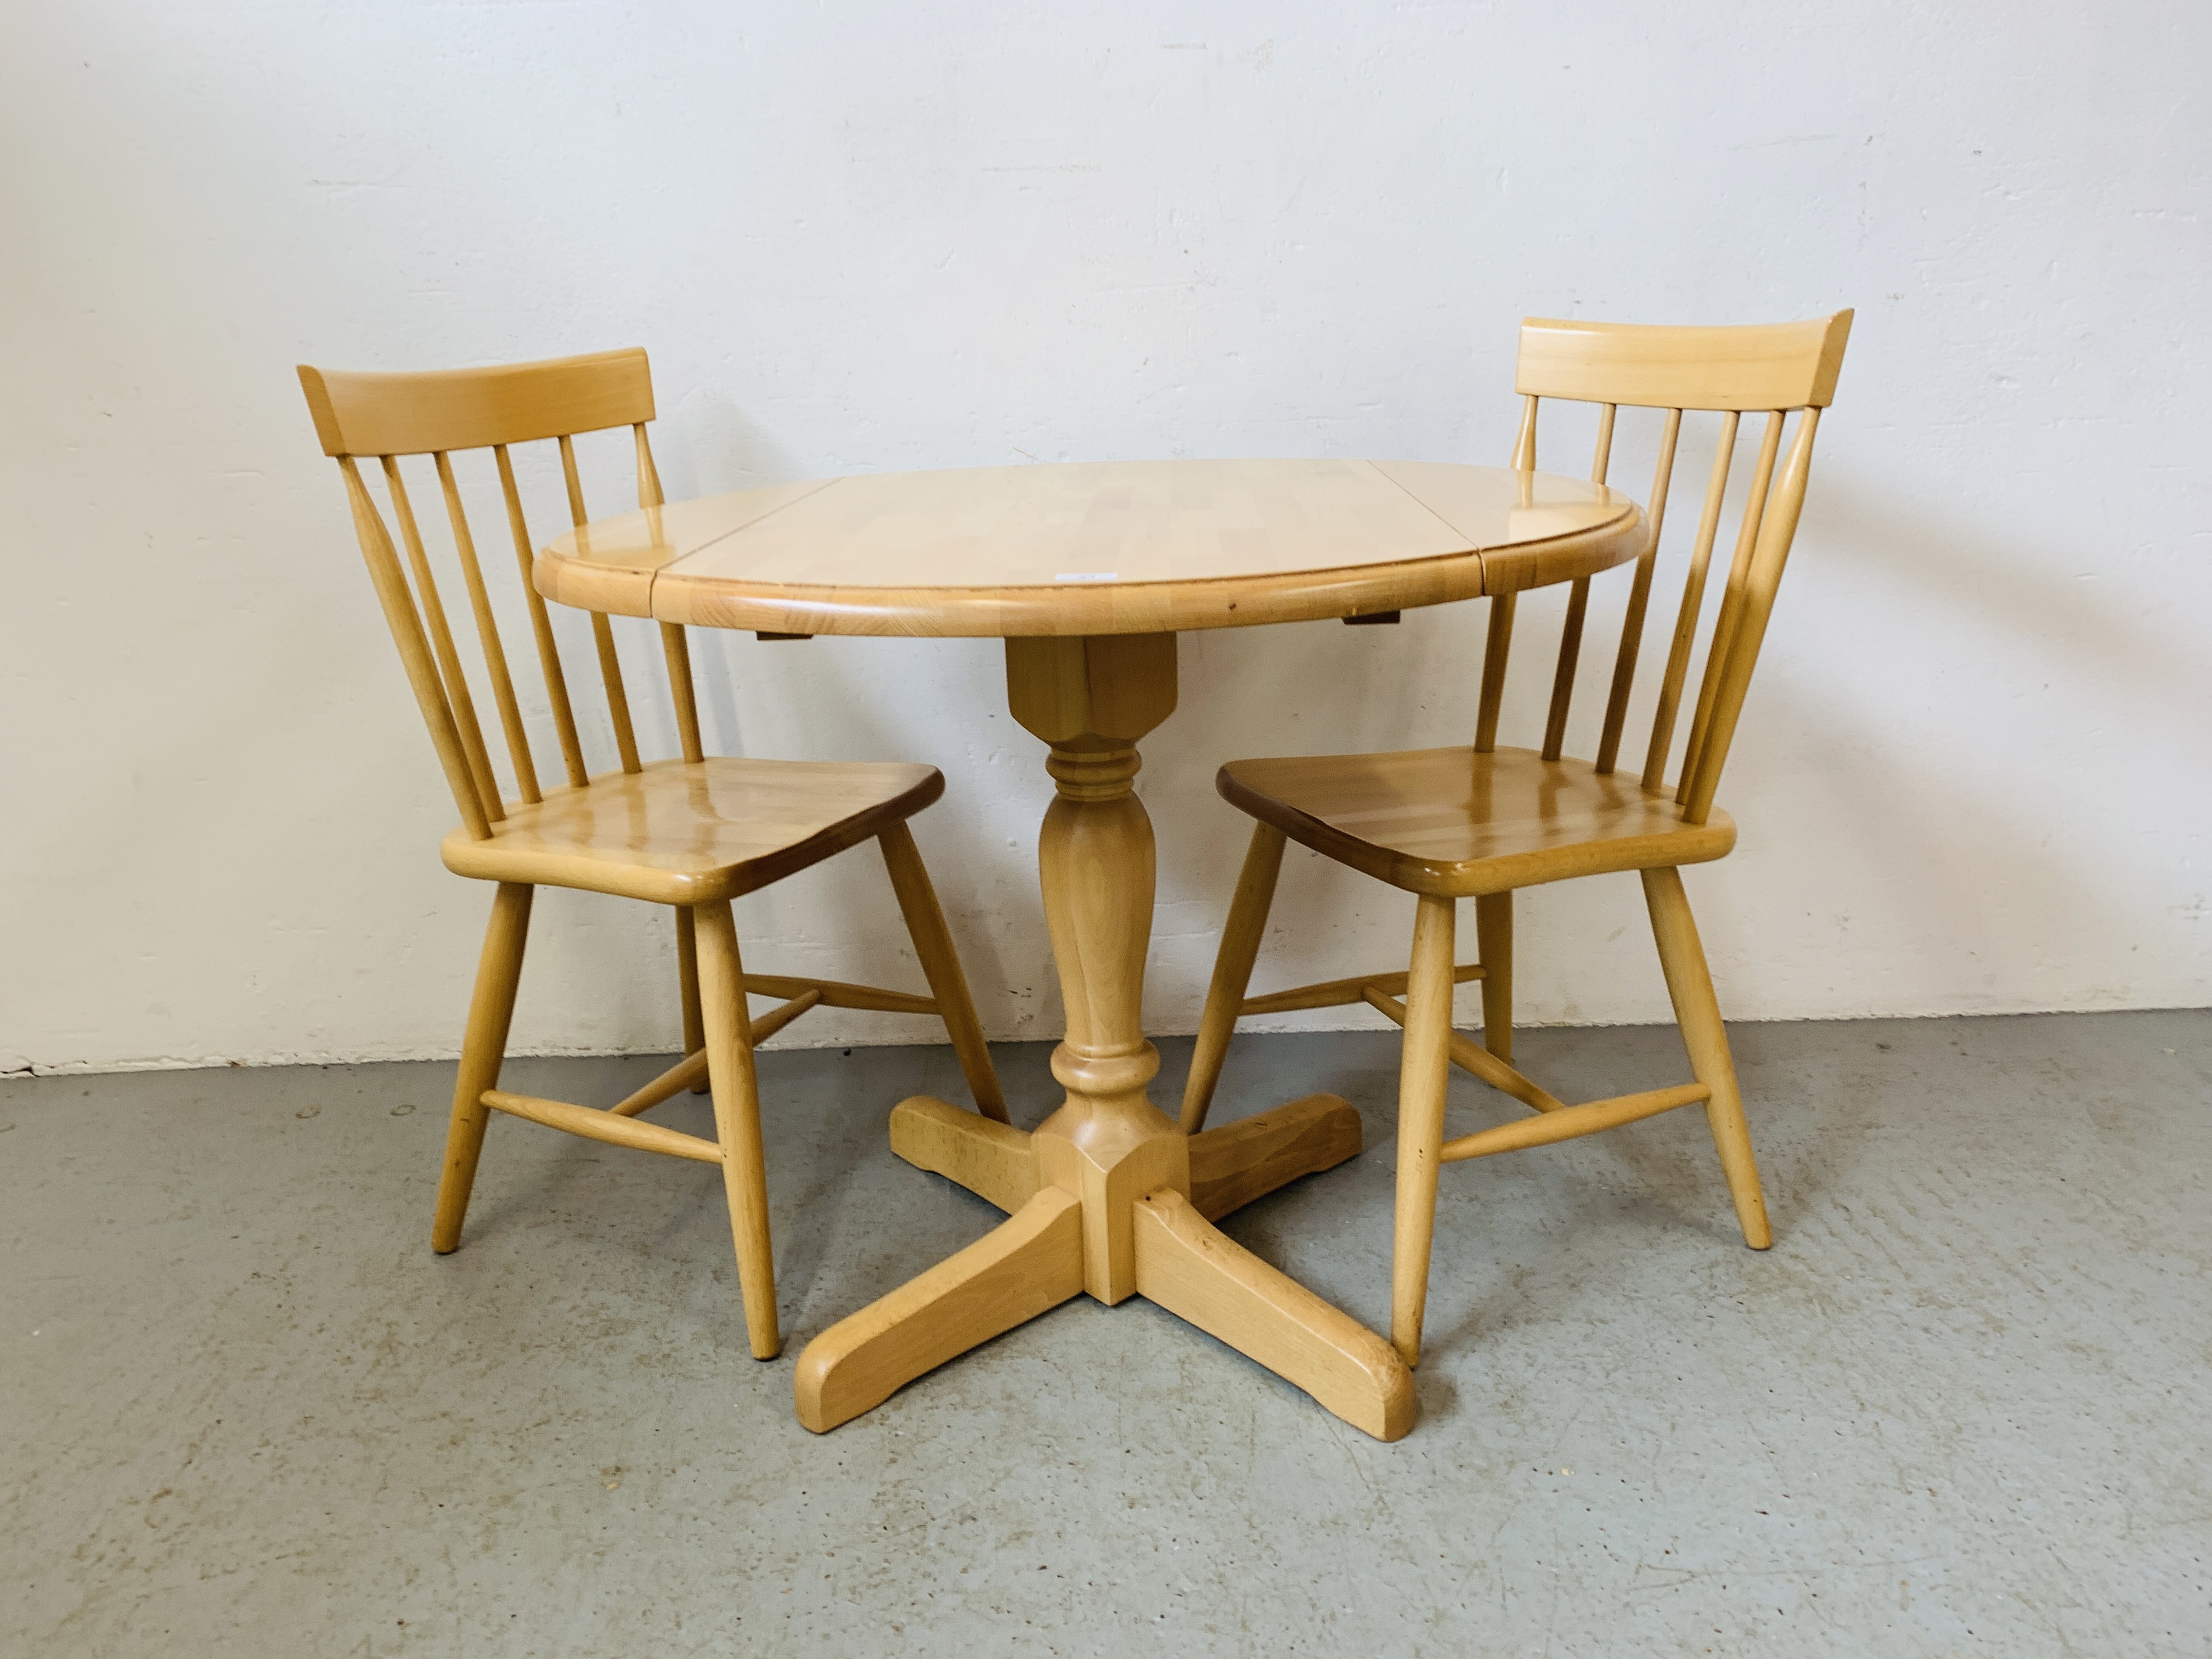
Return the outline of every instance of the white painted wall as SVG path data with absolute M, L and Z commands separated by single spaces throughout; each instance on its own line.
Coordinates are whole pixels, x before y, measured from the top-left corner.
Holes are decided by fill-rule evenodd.
M 342 7 L 25 0 L 0 9 L 0 371 L 6 597 L 0 612 L 0 1067 L 62 1068 L 450 1054 L 489 896 L 436 863 L 451 809 L 357 562 L 334 469 L 317 453 L 290 366 L 447 367 L 641 343 L 653 353 L 672 495 L 845 471 L 1119 457 L 1346 454 L 1504 461 L 1515 324 L 1527 312 L 1654 321 L 1765 320 L 1859 307 L 1794 568 L 1723 797 L 1746 826 L 1738 855 L 1691 878 L 1726 1003 L 1745 1018 L 2205 1004 L 2211 733 L 2206 420 L 2212 12 L 2199 5 L 507 5 L 449 0 Z M 951 793 L 918 823 L 994 1033 L 1051 1036 L 1058 1016 L 1030 855 L 1047 788 L 1037 746 L 1008 721 L 991 642 L 705 643 L 712 738 L 746 754 L 933 758 Z M 1472 713 L 1480 604 L 1370 630 L 1317 623 L 1187 640 L 1182 711 L 1150 742 L 1145 785 L 1163 854 L 1150 1022 L 1190 1030 L 1245 832 L 1208 783 L 1226 756 L 1463 740 Z M 516 1042 L 538 1051 L 667 1048 L 676 1032 L 665 925 L 639 907 L 558 893 L 543 901 Z M 1527 900 L 1521 995 L 1531 1020 L 1649 1021 L 1665 1011 L 1632 878 Z M 911 975 L 881 872 L 861 854 L 743 907 L 750 960 L 853 978 Z M 1261 985 L 1402 961 L 1410 902 L 1293 854 Z M 817 1014 L 793 1036 L 821 1042 L 913 1039 L 929 1026 Z

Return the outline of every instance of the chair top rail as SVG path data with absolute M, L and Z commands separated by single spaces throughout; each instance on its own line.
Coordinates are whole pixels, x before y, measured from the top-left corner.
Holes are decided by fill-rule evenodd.
M 1826 406 L 1832 402 L 1854 313 L 1846 309 L 1822 318 L 1783 324 L 1729 326 L 1682 326 L 1613 324 L 1531 318 L 1522 324 L 1516 390 L 1525 396 L 1658 408 L 1749 411 Z
M 326 370 L 301 364 L 298 372 L 325 454 L 375 456 L 441 453 L 519 443 L 650 422 L 655 414 L 647 353 L 634 349 L 472 369 L 387 374 Z

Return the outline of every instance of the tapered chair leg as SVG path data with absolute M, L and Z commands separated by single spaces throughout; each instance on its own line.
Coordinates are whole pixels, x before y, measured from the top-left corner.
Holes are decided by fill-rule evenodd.
M 704 1047 L 705 1040 L 699 989 L 695 920 L 689 907 L 675 906 L 679 992 L 682 1006 L 684 1052 L 687 1057 L 698 1053 Z M 707 1092 L 711 1085 L 704 1079 L 690 1090 L 695 1094 Z
M 480 959 L 458 1073 L 446 1152 L 434 1215 L 432 1241 L 434 1251 L 448 1254 L 458 1249 L 490 1110 L 482 1101 L 483 1093 L 498 1085 L 524 957 L 534 888 L 526 884 L 501 883 L 497 887 Z
M 729 903 L 722 902 L 694 908 L 703 1021 L 711 1088 L 745 1318 L 752 1352 L 757 1358 L 774 1358 L 781 1346 L 757 1077 L 738 942 Z
M 1229 913 L 1194 1046 L 1180 1114 L 1180 1126 L 1186 1134 L 1197 1134 L 1203 1127 L 1266 927 L 1285 844 L 1285 834 L 1270 824 L 1256 823 Z
M 1707 1104 L 1708 1121 L 1746 1243 L 1755 1250 L 1770 1248 L 1771 1234 L 1733 1061 L 1698 933 L 1677 869 L 1662 867 L 1641 872 L 1662 969 L 1695 1078 L 1712 1091 Z
M 1001 1088 L 957 951 L 929 878 L 908 825 L 902 821 L 884 830 L 878 838 L 905 924 L 980 1114 L 1002 1123 L 1009 1121 Z
M 1392 1283 L 1392 1340 L 1408 1366 L 1418 1364 L 1431 1254 L 1449 1063 L 1456 906 L 1453 900 L 1424 896 L 1419 899 L 1413 943 L 1401 1059 Z
M 1510 1065 L 1512 1055 L 1513 892 L 1510 891 L 1478 896 L 1475 901 L 1478 953 L 1485 972 L 1481 983 L 1485 1048 L 1497 1058 Z

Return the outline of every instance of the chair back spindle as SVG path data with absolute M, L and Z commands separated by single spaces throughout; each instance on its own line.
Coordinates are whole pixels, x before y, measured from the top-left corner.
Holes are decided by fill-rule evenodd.
M 434 458 L 447 513 L 448 523 L 470 597 L 471 611 L 489 674 L 520 796 L 525 803 L 536 804 L 543 799 L 511 675 L 448 453 L 440 451 Z
M 686 762 L 695 763 L 704 758 L 686 632 L 681 624 L 660 623 L 659 629 L 671 687 L 682 756 Z M 634 424 L 637 475 L 637 489 L 641 507 L 648 511 L 665 504 L 644 422 Z
M 1516 389 L 1525 400 L 1512 465 L 1523 472 L 1534 471 L 1539 404 L 1547 398 L 1600 405 L 1592 482 L 1605 484 L 1620 405 L 1664 410 L 1644 550 L 1637 559 L 1611 678 L 1595 770 L 1613 772 L 1626 725 L 1685 411 L 1717 412 L 1722 417 L 1714 462 L 1656 704 L 1642 786 L 1662 789 L 1701 618 L 1741 416 L 1764 410 L 1767 417 L 1698 684 L 1674 794 L 1687 823 L 1704 823 L 1709 816 L 1802 506 L 1819 411 L 1832 400 L 1853 313 L 1846 311 L 1802 323 L 1747 327 L 1670 328 L 1529 319 L 1522 325 Z M 1547 762 L 1561 758 L 1587 613 L 1589 578 L 1571 583 L 1540 754 Z M 1493 751 L 1513 629 L 1515 594 L 1493 597 L 1486 635 L 1474 750 Z M 1786 462 L 1780 461 L 1786 416 L 1798 416 Z
M 1635 568 L 1605 714 L 1595 770 L 1606 775 L 1614 770 L 1638 658 L 1642 630 L 1656 564 L 1656 548 L 1663 529 L 1668 490 L 1680 430 L 1681 411 L 1668 410 L 1647 512 L 1649 540 Z
M 325 452 L 338 460 L 374 586 L 468 834 L 488 839 L 507 811 L 434 566 L 400 465 L 404 458 L 429 455 L 445 505 L 451 540 L 520 802 L 543 800 L 538 769 L 452 457 L 457 451 L 490 451 L 508 521 L 527 613 L 568 785 L 581 788 L 591 781 L 568 684 L 547 608 L 530 580 L 535 553 L 510 448 L 551 438 L 557 446 L 572 523 L 582 526 L 587 516 L 573 439 L 578 434 L 628 426 L 634 434 L 638 506 L 651 511 L 664 504 L 646 427 L 654 416 L 647 357 L 639 349 L 475 370 L 396 374 L 337 373 L 301 366 L 300 376 Z M 627 774 L 642 770 L 611 619 L 593 612 L 592 628 L 620 768 Z M 681 626 L 659 627 L 683 759 L 703 759 L 687 640 Z M 380 464 L 398 544 L 359 465 L 367 458 Z
M 361 544 L 378 598 L 457 805 L 471 836 L 480 840 L 490 837 L 488 816 L 410 592 L 392 544 L 351 456 L 341 456 L 340 463 Z
M 634 775 L 642 769 L 637 751 L 629 708 L 610 618 L 604 612 L 592 611 L 589 617 L 623 771 Z M 571 434 L 559 434 L 557 443 L 573 526 L 581 531 L 589 522 L 574 456 Z
M 1588 605 L 1589 578 L 1586 576 L 1572 580 L 1555 671 L 1552 701 L 1541 757 L 1553 762 L 1560 759 Z M 1602 487 L 1607 480 L 1617 406 L 1608 403 L 1602 406 L 1592 465 L 1591 481 Z
M 1737 541 L 1723 595 L 1723 603 L 1707 651 L 1706 662 L 1684 758 L 1678 802 L 1683 798 L 1704 749 L 1717 689 L 1740 617 L 1746 583 L 1779 450 L 1784 416 L 1781 411 L 1770 412 L 1741 517 Z
M 1510 590 L 1491 598 L 1484 653 L 1476 736 L 1473 747 L 1477 753 L 1494 752 L 1517 599 L 1517 592 Z
M 1690 658 L 1693 651 L 1711 560 L 1724 507 L 1724 496 L 1740 424 L 1740 412 L 1729 410 L 1723 416 L 1699 528 L 1692 548 L 1682 598 L 1659 693 L 1642 787 L 1656 792 L 1663 787 L 1665 764 L 1670 748 Z
M 1474 750 L 1478 754 L 1494 751 L 1518 596 L 1510 591 L 1492 598 L 1486 637 Z M 1534 471 L 1538 398 L 1524 397 L 1522 416 L 1510 465 L 1520 472 Z
M 535 555 L 507 447 L 502 444 L 493 448 L 514 553 L 522 578 L 525 599 L 569 786 L 581 788 L 589 781 L 564 672 L 543 598 L 537 592 L 531 576 Z
M 1820 409 L 1814 405 L 1802 411 L 1778 493 L 1763 516 L 1759 538 L 1737 603 L 1733 625 L 1713 648 L 1722 665 L 1714 681 L 1714 693 L 1694 762 L 1686 762 L 1680 799 L 1688 822 L 1704 823 L 1710 812 L 1801 514 Z
M 472 701 L 420 532 L 394 456 L 381 457 L 387 491 L 397 519 L 445 693 L 470 770 L 488 820 L 496 822 L 505 817 Z

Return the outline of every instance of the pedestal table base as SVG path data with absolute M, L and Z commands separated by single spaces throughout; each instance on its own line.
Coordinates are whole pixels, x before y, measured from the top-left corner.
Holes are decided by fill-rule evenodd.
M 1146 1095 L 1159 1061 L 1139 1017 L 1155 884 L 1152 829 L 1133 786 L 1140 764 L 1134 741 L 1171 714 L 1176 701 L 1176 639 L 1170 634 L 1007 639 L 1008 705 L 1019 723 L 1051 746 L 1046 769 L 1056 785 L 1038 844 L 1041 887 L 1068 1022 L 1051 1064 L 1066 1102 L 1031 1134 L 925 1097 L 903 1102 L 892 1115 L 893 1148 L 909 1161 L 953 1178 L 1011 1213 L 991 1234 L 817 1337 L 801 1355 L 794 1383 L 799 1417 L 808 1428 L 823 1432 L 878 1405 L 905 1382 L 1083 1291 L 1111 1306 L 1139 1293 L 1285 1376 L 1342 1419 L 1386 1441 L 1410 1430 L 1415 1405 L 1409 1370 L 1393 1346 L 1225 1237 L 1211 1221 L 1302 1175 L 1332 1167 L 1361 1150 L 1360 1119 L 1346 1102 L 1317 1095 L 1223 1128 L 1187 1137 Z
M 1134 1290 L 1292 1382 L 1341 1419 L 1385 1441 L 1403 1437 L 1415 1416 L 1411 1374 L 1388 1342 L 1239 1246 L 1211 1224 L 1300 1176 L 1334 1167 L 1362 1150 L 1362 1124 L 1355 1108 L 1335 1096 L 1316 1095 L 1187 1139 L 1170 1130 L 1188 1155 L 1188 1187 L 1169 1183 L 1124 1199 Z M 1085 1197 L 1044 1178 L 1046 1131 L 1032 1135 L 940 1100 L 920 1096 L 900 1103 L 890 1117 L 892 1150 L 910 1163 L 951 1179 L 1011 1213 L 995 1231 L 816 1339 L 799 1358 L 795 1389 L 800 1422 L 819 1433 L 866 1412 L 910 1380 L 1071 1298 L 1085 1288 L 1085 1233 L 1117 1234 L 1123 1227 L 1084 1227 Z

